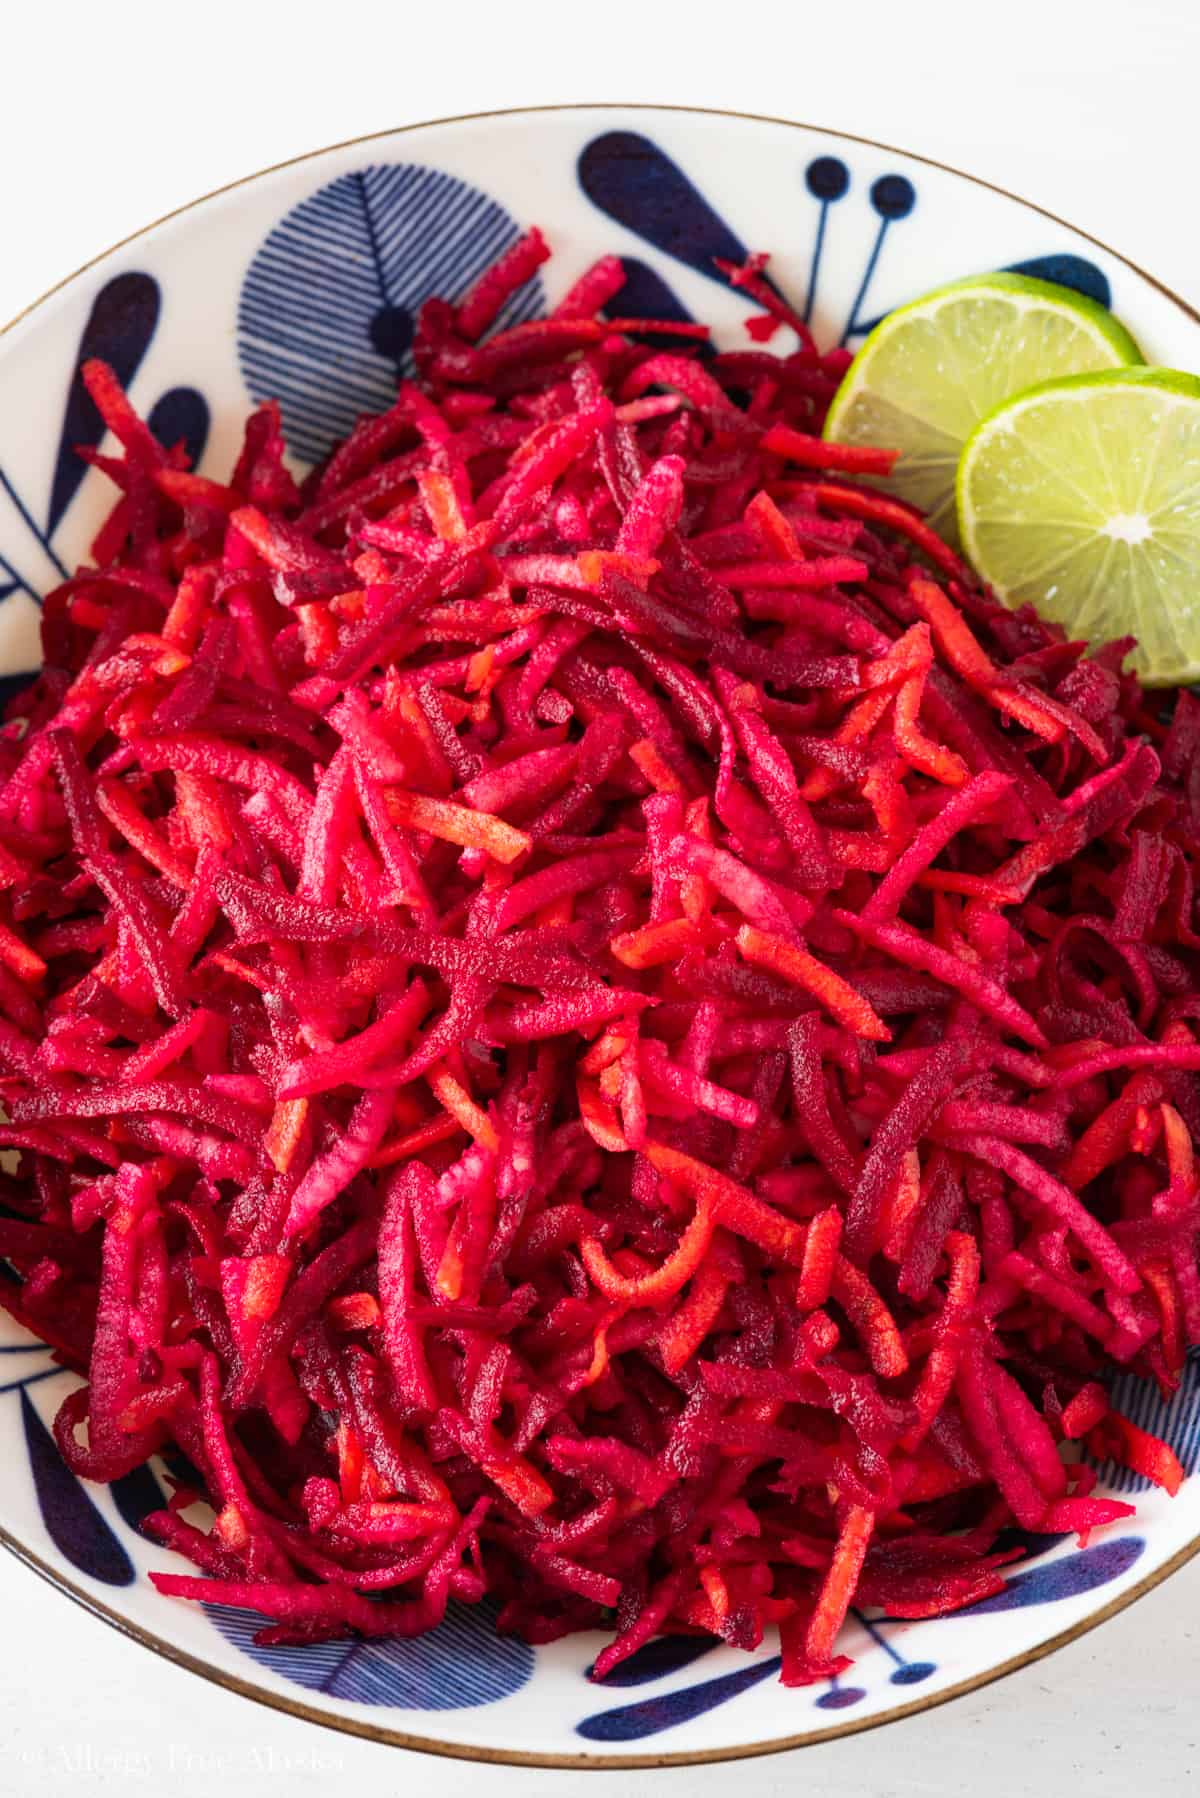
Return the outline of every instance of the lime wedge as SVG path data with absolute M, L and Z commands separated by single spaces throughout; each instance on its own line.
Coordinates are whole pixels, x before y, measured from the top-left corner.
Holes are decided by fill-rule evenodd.
M 1103 306 L 1069 289 L 1022 275 L 995 273 L 953 283 L 889 314 L 868 336 L 831 405 L 823 435 L 832 442 L 892 448 L 902 453 L 884 487 L 922 510 L 938 533 L 955 543 L 954 484 L 960 449 L 976 425 L 999 404 L 1034 384 L 1066 375 L 1139 363 L 1143 360 L 1134 340 Z
M 1161 368 L 1129 368 L 1048 381 L 998 408 L 978 426 L 966 444 L 958 470 L 957 496 L 961 541 L 974 567 L 1007 605 L 1033 604 L 1042 615 L 1061 624 L 1072 638 L 1098 642 L 1129 635 L 1139 639 L 1131 663 L 1148 685 L 1172 685 L 1200 679 L 1200 378 Z

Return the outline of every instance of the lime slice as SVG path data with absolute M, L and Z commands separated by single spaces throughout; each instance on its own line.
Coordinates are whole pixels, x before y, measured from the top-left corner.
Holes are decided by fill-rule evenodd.
M 958 472 L 957 495 L 961 541 L 973 565 L 1007 605 L 1030 603 L 1077 639 L 1102 641 L 1133 634 L 1139 641 L 1131 662 L 1147 685 L 1171 685 L 1200 679 L 1200 378 L 1161 368 L 1130 368 L 1049 381 L 999 407 L 977 427 L 965 446 Z
M 1072 290 L 1023 275 L 998 273 L 957 281 L 891 313 L 869 334 L 832 403 L 823 434 L 830 441 L 898 449 L 902 456 L 883 486 L 922 510 L 938 533 L 955 543 L 954 481 L 961 447 L 980 420 L 1013 395 L 1052 378 L 1142 362 L 1136 342 L 1104 307 Z

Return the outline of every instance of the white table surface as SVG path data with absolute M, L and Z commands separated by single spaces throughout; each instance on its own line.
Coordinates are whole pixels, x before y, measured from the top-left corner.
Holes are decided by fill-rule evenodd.
M 941 159 L 1028 196 L 1113 245 L 1200 305 L 1200 246 L 1195 197 L 1199 8 L 1185 0 L 749 0 L 720 6 L 705 0 L 310 0 L 63 0 L 4 9 L 0 119 L 0 321 L 125 234 L 210 188 L 314 147 L 406 122 L 493 107 L 577 100 L 665 101 L 755 111 L 840 127 Z M 7 1556 L 0 1555 L 0 1796 L 8 1798 L 151 1792 L 177 1798 L 273 1798 L 273 1793 L 500 1797 L 621 1790 L 622 1798 L 704 1798 L 736 1788 L 748 1798 L 781 1798 L 803 1782 L 823 1798 L 894 1798 L 968 1791 L 976 1798 L 1020 1798 L 1069 1790 L 1074 1798 L 1181 1788 L 1198 1770 L 1200 1559 L 1100 1631 L 998 1685 L 899 1725 L 783 1756 L 729 1766 L 624 1774 L 534 1772 L 437 1761 L 361 1742 L 278 1715 L 181 1672 L 82 1613 Z

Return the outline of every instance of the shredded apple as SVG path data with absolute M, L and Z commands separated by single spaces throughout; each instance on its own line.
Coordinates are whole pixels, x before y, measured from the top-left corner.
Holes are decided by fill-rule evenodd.
M 44 670 L 0 734 L 0 1143 L 17 1157 L 3 1184 L 1 1303 L 85 1379 L 58 1412 L 57 1444 L 77 1475 L 110 1482 L 166 1448 L 192 1464 L 144 1529 L 203 1575 L 155 1574 L 162 1593 L 252 1607 L 268 1643 L 417 1634 L 452 1602 L 495 1601 L 499 1628 L 539 1641 L 605 1627 L 598 1679 L 659 1632 L 706 1633 L 748 1649 L 778 1625 L 789 1686 L 839 1671 L 837 1635 L 851 1603 L 920 1619 L 996 1593 L 1019 1529 L 1086 1534 L 1131 1510 L 1094 1492 L 1094 1460 L 1112 1456 L 1174 1491 L 1182 1472 L 1171 1450 L 1110 1408 L 1104 1376 L 1126 1367 L 1172 1391 L 1200 1326 L 1194 1138 L 1200 1126 L 1195 874 L 1200 847 L 1200 702 L 1180 692 L 1164 718 L 1121 670 L 1127 642 L 1084 653 L 1031 613 L 1002 610 L 916 514 L 862 482 L 890 459 L 821 443 L 820 422 L 849 357 L 819 351 L 754 263 L 730 276 L 766 307 L 752 335 L 794 331 L 795 351 L 711 354 L 703 328 L 602 315 L 622 284 L 616 259 L 599 262 L 549 318 L 486 334 L 547 251 L 531 232 L 457 305 L 427 304 L 414 343 L 418 375 L 298 487 L 285 465 L 278 407 L 259 407 L 227 483 L 198 476 L 135 415 L 107 366 L 84 373 L 116 448 L 93 457 L 120 489 L 90 562 L 44 602 Z

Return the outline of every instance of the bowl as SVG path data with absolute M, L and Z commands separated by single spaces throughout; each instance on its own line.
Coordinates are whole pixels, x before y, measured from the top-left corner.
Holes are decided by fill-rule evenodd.
M 39 597 L 83 557 L 106 504 L 106 483 L 74 454 L 99 433 L 77 372 L 88 355 L 109 359 L 164 442 L 184 439 L 203 472 L 228 467 L 250 402 L 276 395 L 296 462 L 314 462 L 362 411 L 384 407 L 408 361 L 415 312 L 435 292 L 454 298 L 529 223 L 547 231 L 555 257 L 509 307 L 509 322 L 550 304 L 600 252 L 625 258 L 624 313 L 709 320 L 723 346 L 742 345 L 752 306 L 717 276 L 712 259 L 770 248 L 772 277 L 811 321 L 819 342 L 855 345 L 883 313 L 948 279 L 989 269 L 1018 269 L 1075 287 L 1114 309 L 1154 362 L 1200 369 L 1200 316 L 1121 256 L 1033 205 L 948 168 L 868 141 L 782 121 L 669 108 L 583 106 L 484 115 L 407 128 L 327 149 L 247 179 L 165 218 L 80 270 L 11 324 L 0 344 L 0 689 L 18 688 L 38 666 Z M 904 1624 L 853 1613 L 841 1644 L 855 1663 L 842 1678 L 799 1691 L 780 1688 L 775 1645 L 751 1655 L 685 1637 L 653 1642 L 599 1686 L 586 1677 L 601 1637 L 576 1637 L 538 1649 L 495 1634 L 487 1612 L 461 1610 L 433 1635 L 416 1641 L 261 1648 L 249 1614 L 159 1597 L 146 1576 L 176 1559 L 138 1536 L 138 1519 L 162 1503 L 161 1467 L 86 1490 L 61 1462 L 47 1425 L 75 1378 L 7 1320 L 0 1328 L 0 1538 L 33 1569 L 98 1616 L 190 1670 L 285 1711 L 378 1740 L 455 1756 L 526 1764 L 635 1766 L 722 1759 L 802 1745 L 905 1716 L 1034 1660 L 1119 1610 L 1200 1549 L 1200 1360 L 1193 1358 L 1170 1407 L 1147 1384 L 1120 1378 L 1122 1410 L 1172 1443 L 1189 1476 L 1173 1501 L 1128 1471 L 1101 1470 L 1101 1489 L 1137 1499 L 1137 1516 L 1095 1534 L 1085 1548 L 1070 1538 L 1031 1538 L 1005 1592 L 951 1618 Z

